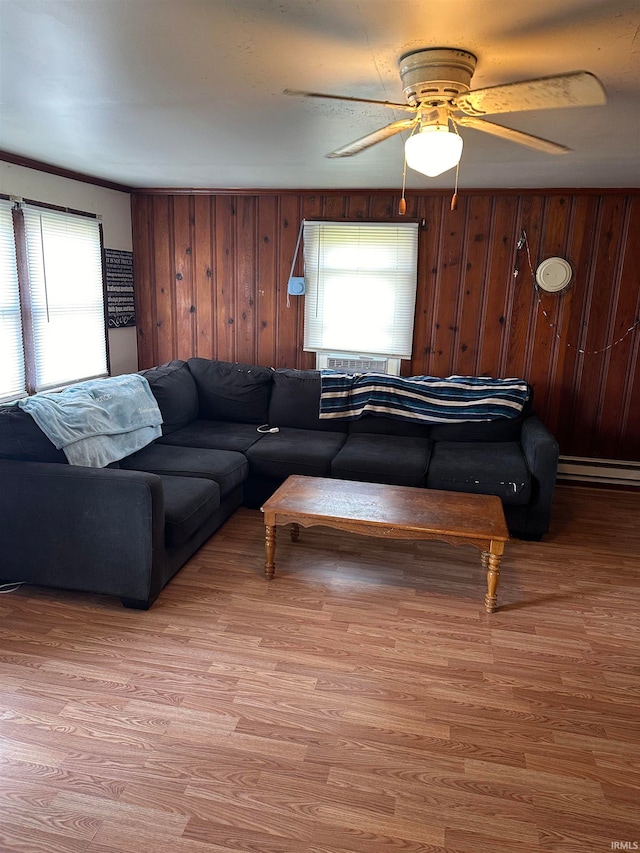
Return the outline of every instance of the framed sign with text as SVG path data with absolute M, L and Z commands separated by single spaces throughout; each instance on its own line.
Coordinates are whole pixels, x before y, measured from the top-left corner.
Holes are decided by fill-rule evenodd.
M 105 248 L 106 285 L 107 297 L 108 323 L 109 328 L 117 328 L 136 325 L 135 314 L 133 270 L 133 253 L 129 251 L 111 249 Z

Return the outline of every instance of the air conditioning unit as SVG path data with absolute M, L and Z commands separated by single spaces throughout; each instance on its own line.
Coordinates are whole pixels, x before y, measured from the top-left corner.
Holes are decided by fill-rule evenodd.
M 316 370 L 326 369 L 346 372 L 359 373 L 376 372 L 399 376 L 401 359 L 373 354 L 360 354 L 316 352 Z

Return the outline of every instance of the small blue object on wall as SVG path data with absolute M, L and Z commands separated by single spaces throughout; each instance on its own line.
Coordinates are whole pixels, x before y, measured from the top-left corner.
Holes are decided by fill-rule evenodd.
M 297 277 L 291 276 L 288 283 L 288 294 L 293 295 L 299 296 L 305 294 L 305 281 L 304 277 Z

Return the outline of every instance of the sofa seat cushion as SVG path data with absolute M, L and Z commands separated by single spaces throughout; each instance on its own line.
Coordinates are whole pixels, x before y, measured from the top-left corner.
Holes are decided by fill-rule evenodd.
M 515 442 L 442 442 L 434 442 L 425 485 L 429 488 L 472 493 L 497 495 L 507 505 L 525 505 L 531 500 L 531 476 L 519 444 Z
M 157 443 L 178 446 L 234 451 L 243 453 L 253 444 L 263 436 L 257 432 L 256 425 L 204 419 L 197 419 L 173 433 L 160 438 Z
M 166 364 L 143 371 L 142 374 L 147 380 L 160 409 L 163 421 L 162 428 L 163 434 L 170 434 L 188 424 L 198 416 L 199 406 L 198 391 L 196 383 L 185 361 L 175 360 Z
M 267 423 L 273 371 L 269 368 L 240 363 L 235 363 L 192 357 L 187 362 L 198 389 L 201 417 L 236 422 L 262 424 Z
M 180 546 L 190 538 L 200 527 L 220 507 L 220 490 L 218 484 L 212 480 L 194 477 L 186 477 L 161 475 L 164 494 L 165 520 L 165 543 L 167 547 L 175 548 Z
M 429 439 L 361 433 L 351 435 L 332 462 L 331 475 L 336 478 L 370 482 L 377 482 L 393 485 L 424 486 L 431 450 L 431 443 Z
M 248 473 L 248 464 L 245 456 L 236 452 L 210 449 L 170 446 L 158 444 L 153 444 L 119 462 L 121 467 L 161 475 L 203 478 L 215 481 L 219 486 L 222 499 L 246 480 Z
M 331 462 L 346 440 L 346 433 L 335 433 L 282 427 L 276 434 L 266 434 L 256 443 L 249 448 L 247 452 L 252 474 L 264 477 L 270 477 L 282 480 L 293 474 L 313 476 L 330 476 Z

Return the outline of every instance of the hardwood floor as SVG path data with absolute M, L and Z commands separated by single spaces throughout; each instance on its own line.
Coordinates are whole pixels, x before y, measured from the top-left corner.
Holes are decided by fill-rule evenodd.
M 0 852 L 5 853 L 439 853 L 582 853 L 611 850 L 613 842 L 640 843 L 640 493 L 562 487 L 557 488 L 552 530 L 542 543 L 510 542 L 505 549 L 497 613 L 484 613 L 485 578 L 476 549 L 433 542 L 388 542 L 320 528 L 302 529 L 297 544 L 279 537 L 277 578 L 264 580 L 264 529 L 260 513 L 241 509 L 183 569 L 149 612 L 127 611 L 115 599 L 26 587 L 0 598 Z

